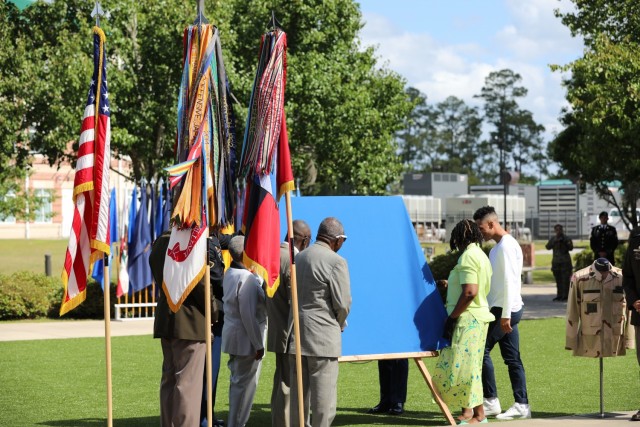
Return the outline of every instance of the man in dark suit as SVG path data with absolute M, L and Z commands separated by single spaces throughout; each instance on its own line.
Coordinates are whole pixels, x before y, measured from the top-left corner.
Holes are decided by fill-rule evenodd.
M 631 313 L 631 324 L 635 326 L 635 334 L 637 358 L 638 363 L 640 366 L 640 228 L 636 228 L 631 233 L 629 237 L 628 246 L 622 270 L 623 278 L 623 286 L 626 298 L 627 306 Z M 631 421 L 640 421 L 640 410 L 631 417 Z
M 205 287 L 202 279 L 189 294 L 177 312 L 173 313 L 170 309 L 164 292 L 160 292 L 154 322 L 154 338 L 160 338 L 163 355 L 162 374 L 160 388 L 160 403 L 161 427 L 179 426 L 199 426 L 200 405 L 206 349 L 206 333 L 210 333 L 205 326 Z M 153 244 L 149 258 L 149 262 L 155 282 L 160 286 L 163 282 L 163 269 L 171 232 L 164 232 Z
M 268 329 L 267 334 L 267 351 L 275 353 L 276 361 L 271 399 L 271 405 L 272 427 L 289 427 L 290 383 L 290 374 L 289 357 L 287 353 L 287 343 L 290 330 L 288 325 L 290 304 L 291 268 L 290 262 L 291 250 L 287 241 L 280 244 L 280 284 L 272 298 L 267 298 Z M 302 220 L 294 220 L 293 225 L 293 256 L 308 247 L 311 239 L 311 232 L 307 223 Z
M 408 359 L 391 359 L 389 360 L 379 360 L 378 365 L 380 392 L 380 400 L 378 404 L 366 412 L 371 414 L 378 413 L 387 413 L 391 415 L 400 415 L 404 413 L 404 402 L 406 401 L 408 377 Z
M 350 281 L 347 261 L 336 253 L 347 239 L 342 225 L 336 217 L 324 218 L 319 227 L 315 243 L 296 257 L 300 335 L 300 349 L 296 348 L 294 332 L 290 336 L 289 345 L 291 387 L 290 391 L 291 427 L 299 427 L 299 419 L 295 355 L 296 351 L 300 351 L 302 362 L 302 382 L 304 401 L 304 420 L 309 420 L 309 413 L 313 412 L 312 427 L 329 427 L 335 417 L 337 401 L 338 358 L 341 354 L 341 334 L 346 326 L 346 321 L 351 305 Z
M 614 254 L 618 244 L 617 230 L 606 222 L 608 222 L 608 214 L 606 211 L 602 211 L 599 215 L 600 224 L 592 228 L 590 239 L 590 246 L 594 254 L 594 259 L 602 257 L 607 258 L 612 265 L 615 265 Z

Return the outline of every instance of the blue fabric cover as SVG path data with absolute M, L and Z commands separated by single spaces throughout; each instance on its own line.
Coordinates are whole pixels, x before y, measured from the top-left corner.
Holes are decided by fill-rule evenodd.
M 338 253 L 348 261 L 350 275 L 353 304 L 347 320 L 348 325 L 343 334 L 342 355 L 347 356 L 415 352 L 441 349 L 446 343 L 441 337 L 446 312 L 427 263 L 401 197 L 397 196 L 334 196 L 330 197 L 295 197 L 291 199 L 293 219 L 303 219 L 309 224 L 314 240 L 320 223 L 327 216 L 337 217 L 343 224 L 348 238 Z M 285 202 L 283 197 L 280 201 L 281 228 L 284 240 L 287 231 Z

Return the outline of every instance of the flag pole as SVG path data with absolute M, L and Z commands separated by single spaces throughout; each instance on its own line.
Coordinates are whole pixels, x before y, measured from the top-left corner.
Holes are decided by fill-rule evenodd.
M 291 304 L 294 327 L 295 345 L 296 347 L 295 358 L 297 378 L 297 391 L 298 403 L 299 425 L 305 426 L 304 417 L 303 384 L 302 383 L 302 363 L 301 356 L 300 335 L 299 314 L 297 288 L 296 269 L 293 254 L 293 226 L 290 191 L 285 191 L 288 232 L 288 239 L 290 255 L 291 283 Z
M 111 349 L 111 336 L 110 313 L 110 290 L 109 265 L 109 257 L 107 254 L 103 254 L 104 261 L 103 280 L 104 310 L 105 332 L 105 350 L 106 368 L 107 390 L 107 427 L 113 427 L 112 404 L 112 382 Z
M 207 396 L 207 425 L 212 426 L 213 411 L 212 394 L 212 370 L 211 327 L 211 300 L 210 277 L 210 272 L 208 254 L 208 243 L 205 255 L 205 332 L 206 354 L 206 374 Z M 207 240 L 209 236 L 209 229 L 208 224 L 202 224 L 207 227 L 207 230 Z

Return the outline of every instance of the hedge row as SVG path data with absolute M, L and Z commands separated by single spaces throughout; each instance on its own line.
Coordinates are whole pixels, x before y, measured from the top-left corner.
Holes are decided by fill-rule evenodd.
M 23 271 L 8 275 L 0 274 L 0 320 L 32 319 L 45 317 L 54 318 L 59 318 L 59 312 L 64 291 L 60 278 L 49 277 L 42 274 Z M 65 318 L 84 319 L 103 319 L 104 306 L 103 292 L 100 285 L 89 279 L 86 292 L 86 300 L 64 316 Z M 115 293 L 115 287 L 112 283 L 111 290 L 111 315 L 113 316 L 114 310 L 113 306 L 116 302 Z

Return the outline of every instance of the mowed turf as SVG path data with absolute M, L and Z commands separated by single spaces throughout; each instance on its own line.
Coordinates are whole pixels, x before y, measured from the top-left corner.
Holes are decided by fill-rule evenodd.
M 46 240 L 24 239 L 14 239 L 4 240 L 0 239 L 0 274 L 10 274 L 19 271 L 27 271 L 45 274 L 45 255 L 50 255 L 51 259 L 52 277 L 60 277 L 62 270 L 65 256 L 68 243 L 68 239 Z
M 106 418 L 106 388 L 104 338 L 0 342 L 0 426 L 104 426 Z M 564 319 L 555 319 L 529 320 L 521 322 L 522 355 L 526 369 L 530 401 L 534 417 L 548 417 L 599 412 L 599 359 L 573 357 L 569 351 L 564 350 Z M 159 422 L 158 391 L 162 356 L 159 341 L 147 336 L 117 337 L 112 338 L 113 388 L 113 408 L 114 426 L 157 426 Z M 333 426 L 415 426 L 444 425 L 444 420 L 415 364 L 411 361 L 406 413 L 399 417 L 365 414 L 366 410 L 378 402 L 378 383 L 377 362 L 341 363 L 338 390 L 338 411 Z M 640 404 L 638 368 L 634 350 L 622 357 L 604 359 L 604 399 L 606 411 L 636 411 Z M 273 355 L 268 353 L 264 363 L 249 425 L 270 426 L 270 398 L 274 361 Z M 513 403 L 507 371 L 496 348 L 493 354 L 502 406 L 506 409 Z M 216 407 L 217 417 L 227 417 L 228 376 L 227 357 L 223 355 Z M 425 359 L 427 366 L 432 373 L 435 359 Z M 376 339 L 373 330 L 370 339 Z

